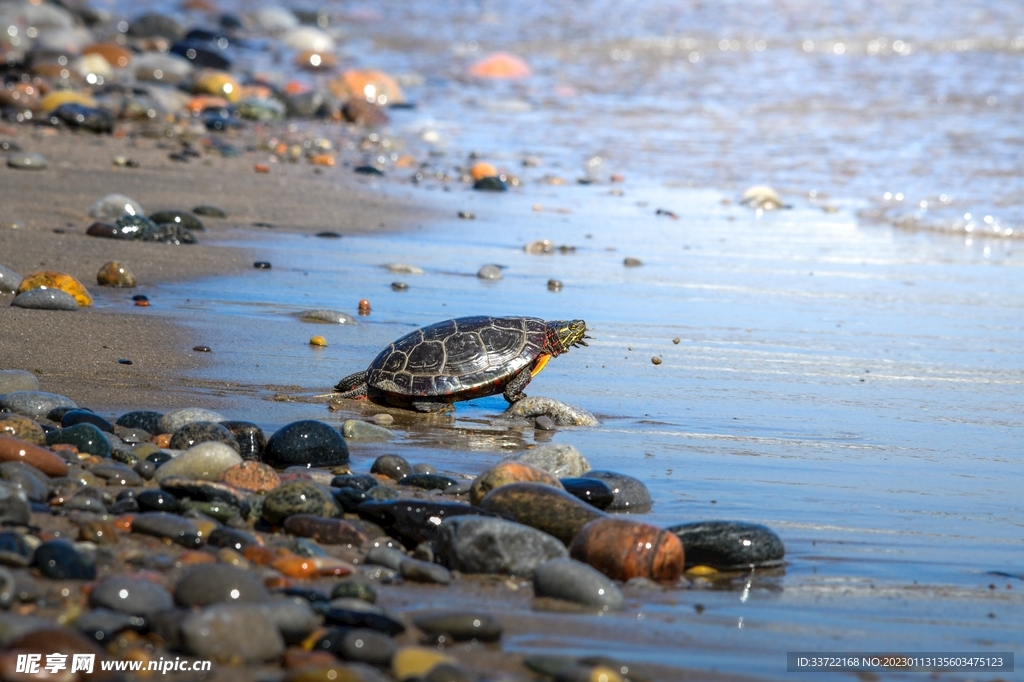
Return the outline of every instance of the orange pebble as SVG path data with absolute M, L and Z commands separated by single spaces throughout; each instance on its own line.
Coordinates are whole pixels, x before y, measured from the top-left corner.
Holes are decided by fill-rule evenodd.
M 268 589 L 275 590 L 284 589 L 292 586 L 292 582 L 283 576 L 272 576 L 264 579 L 264 584 Z
M 284 667 L 290 670 L 303 669 L 313 667 L 328 667 L 336 664 L 338 660 L 331 652 L 323 650 L 313 651 L 307 651 L 299 647 L 289 647 L 284 654 L 283 663 Z
M 226 98 L 205 94 L 200 94 L 191 98 L 186 105 L 187 110 L 195 115 L 208 108 L 227 108 L 230 104 Z
M 249 561 L 258 565 L 269 565 L 279 557 L 274 552 L 262 546 L 248 545 L 242 549 L 243 556 Z
M 270 166 L 267 164 L 257 164 L 253 167 L 256 173 L 270 173 Z
M 65 444 L 61 443 L 49 446 L 49 449 L 55 452 L 58 451 L 64 451 L 73 454 L 77 455 L 79 452 L 76 446 L 69 444 Z
M 307 579 L 316 576 L 318 572 L 317 568 L 312 559 L 296 556 L 289 556 L 280 558 L 270 563 L 273 568 L 292 578 L 301 579 Z
M 132 526 L 135 516 L 134 514 L 125 514 L 114 519 L 113 524 L 116 529 L 127 532 L 131 531 Z
M 395 160 L 395 167 L 400 168 L 410 168 L 416 165 L 417 161 L 416 158 L 410 155 L 404 155 Z
M 498 52 L 487 56 L 473 64 L 469 70 L 470 75 L 481 78 L 502 79 L 517 79 L 531 76 L 531 69 L 522 59 L 512 53 Z
M 310 560 L 313 564 L 316 573 L 321 576 L 333 576 L 338 577 L 350 575 L 355 569 L 353 565 L 339 558 L 327 556 L 313 558 Z
M 161 448 L 168 448 L 173 434 L 159 434 L 152 437 L 151 440 L 152 443 Z
M 137 300 L 136 302 L 135 300 L 135 305 L 141 307 L 149 307 L 151 303 L 147 300 Z
M 178 557 L 178 563 L 185 565 L 216 563 L 216 558 L 203 552 L 191 550 L 187 550 Z
M 634 577 L 644 577 L 659 581 L 676 581 L 682 574 L 684 563 L 684 548 L 676 535 L 652 525 L 626 519 L 600 518 L 587 523 L 578 533 L 569 546 L 570 557 L 589 564 L 612 579 L 626 581 Z
M 498 171 L 492 164 L 484 162 L 478 162 L 471 167 L 470 174 L 473 180 L 476 181 L 486 177 L 493 177 L 498 175 Z
M 358 304 L 358 310 L 359 314 L 364 316 L 369 314 L 371 310 L 370 302 L 366 299 L 361 299 Z
M 326 154 L 319 154 L 311 157 L 310 161 L 313 165 L 334 167 L 335 163 L 335 159 L 332 155 Z

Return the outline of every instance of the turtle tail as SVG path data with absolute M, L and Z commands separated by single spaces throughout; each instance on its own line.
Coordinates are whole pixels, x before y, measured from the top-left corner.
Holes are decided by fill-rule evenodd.
M 367 383 L 368 371 L 360 371 L 344 378 L 335 386 L 335 390 L 340 394 L 336 397 L 347 399 L 358 399 L 367 397 Z

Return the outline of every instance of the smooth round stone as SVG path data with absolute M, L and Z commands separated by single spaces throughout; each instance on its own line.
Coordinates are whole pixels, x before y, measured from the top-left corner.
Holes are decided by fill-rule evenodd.
M 139 460 L 133 467 L 134 471 L 145 480 L 151 480 L 154 476 L 157 468 L 156 464 L 147 460 Z
M 444 611 L 417 615 L 412 620 L 415 625 L 429 635 L 447 634 L 456 641 L 468 641 L 475 640 L 483 642 L 491 642 L 499 640 L 503 630 L 500 621 L 492 615 L 483 613 L 459 611 Z
M 31 517 L 31 508 L 29 500 L 25 492 L 13 484 L 6 482 L 0 482 L 0 523 L 8 522 L 19 525 L 28 524 Z
M 196 422 L 220 422 L 225 421 L 224 417 L 216 412 L 202 408 L 190 407 L 177 409 L 164 414 L 158 423 L 156 430 L 145 429 L 158 434 L 170 433 L 172 434 L 188 424 Z M 128 426 L 128 424 L 121 424 L 119 419 L 119 425 Z M 147 428 L 140 424 L 139 428 Z
M 221 481 L 230 486 L 243 491 L 262 493 L 268 493 L 282 483 L 280 477 L 274 469 L 268 465 L 251 460 L 247 460 L 230 468 L 222 474 Z
M 313 651 L 329 651 L 342 660 L 364 663 L 380 667 L 388 666 L 398 647 L 388 635 L 368 628 L 328 628 L 313 646 Z
M 172 514 L 161 512 L 140 513 L 132 520 L 132 533 L 139 533 L 168 539 L 187 548 L 196 548 L 202 545 L 202 539 L 196 525 L 189 520 Z
M 702 565 L 722 570 L 744 570 L 782 565 L 785 553 L 784 544 L 777 534 L 769 528 L 759 524 L 731 521 L 706 521 L 673 526 L 667 529 L 681 540 L 686 552 L 686 567 Z
M 391 440 L 395 435 L 392 431 L 382 426 L 365 421 L 349 419 L 344 422 L 341 430 L 342 434 L 346 439 L 370 442 L 383 442 Z
M 439 564 L 412 558 L 406 558 L 399 566 L 399 572 L 406 581 L 446 585 L 451 583 L 452 577 L 450 571 Z
M 533 577 L 534 592 L 536 596 L 563 600 L 602 610 L 618 610 L 624 607 L 624 598 L 619 588 L 610 579 L 588 564 L 570 559 L 557 559 L 543 563 L 536 567 Z
M 457 516 L 469 515 L 498 517 L 497 514 L 470 505 L 457 502 L 410 499 L 396 499 L 384 501 L 369 501 L 359 505 L 358 512 L 362 518 L 370 520 L 380 525 L 388 535 L 399 539 L 408 547 L 414 547 L 422 542 L 431 542 L 437 539 L 438 521 Z M 381 489 L 387 489 L 386 485 L 369 489 L 368 494 Z
M 600 480 L 607 484 L 612 491 L 615 499 L 606 509 L 610 512 L 627 512 L 644 513 L 650 511 L 652 504 L 652 499 L 649 491 L 644 483 L 633 477 L 609 471 L 589 471 L 581 475 L 586 478 L 592 478 Z
M 73 409 L 78 409 L 65 406 L 56 407 L 47 414 L 46 419 L 52 422 L 59 424 L 63 418 L 64 414 L 65 414 Z M 51 428 L 46 428 L 47 433 L 48 432 L 54 429 Z
M 299 537 L 311 538 L 320 544 L 331 545 L 343 545 L 360 547 L 369 542 L 370 538 L 363 527 L 356 523 L 344 519 L 330 518 L 308 514 L 295 514 L 287 517 L 284 522 L 284 531 Z
M 52 579 L 93 580 L 96 576 L 96 570 L 95 561 L 90 557 L 76 550 L 73 544 L 66 540 L 58 539 L 42 543 L 36 550 L 34 556 L 34 562 L 44 576 Z
M 158 468 L 154 476 L 155 480 L 159 483 L 172 477 L 181 477 L 195 480 L 216 481 L 230 468 L 242 463 L 240 455 L 232 448 L 221 442 L 209 441 L 195 445 Z
M 611 487 L 598 478 L 564 478 L 559 480 L 566 492 L 600 510 L 605 510 L 613 503 L 615 498 Z
M 637 577 L 647 578 L 657 581 L 675 581 L 681 576 L 684 566 L 684 548 L 678 537 L 671 533 L 649 524 L 618 518 L 601 518 L 588 523 L 574 538 L 569 548 L 572 558 L 589 564 L 612 579 L 625 581 Z
M 129 486 L 137 487 L 144 485 L 144 479 L 131 468 L 119 463 L 110 463 L 94 466 L 89 470 L 92 474 L 106 481 L 108 486 L 112 485 Z
M 134 454 L 134 448 L 142 444 L 147 444 L 154 447 L 154 451 L 160 448 L 149 442 L 152 437 L 152 434 L 142 429 L 132 428 L 127 428 L 119 426 L 114 426 L 114 433 L 125 443 L 133 447 Z M 139 454 L 135 456 L 143 456 Z
M 15 391 L 0 396 L 0 408 L 10 412 L 14 412 L 37 420 L 45 417 L 54 409 L 60 407 L 77 408 L 76 404 L 67 397 L 51 393 L 39 391 Z
M 192 213 L 198 216 L 221 218 L 227 218 L 228 214 L 223 210 L 217 207 L 208 205 L 200 205 L 193 208 Z
M 418 463 L 412 466 L 413 473 L 420 474 L 435 474 L 438 472 L 434 466 L 427 463 Z
M 7 435 L 0 435 L 0 461 L 7 462 L 23 462 L 33 467 L 48 476 L 67 476 L 69 471 L 67 462 L 50 450 Z
M 266 445 L 266 438 L 262 429 L 254 423 L 243 421 L 225 421 L 220 424 L 230 431 L 239 447 L 239 454 L 246 460 L 260 460 Z
M 287 644 L 297 644 L 303 641 L 319 627 L 320 622 L 318 616 L 306 600 L 300 598 L 286 597 L 278 597 L 257 606 L 277 629 Z
M 14 169 L 25 170 L 42 170 L 48 167 L 48 161 L 45 156 L 37 152 L 11 152 L 7 158 L 7 166 Z
M 558 479 L 565 478 L 578 477 L 590 470 L 590 464 L 578 449 L 571 445 L 565 444 L 548 443 L 538 445 L 531 449 L 509 458 L 548 472 Z
M 257 604 L 269 601 L 270 595 L 257 574 L 226 564 L 203 564 L 195 567 L 179 580 L 174 591 L 174 599 L 177 604 L 184 607 L 205 607 L 213 604 L 226 603 L 236 603 Z
M 41 426 L 33 420 L 23 416 L 22 415 L 6 414 L 0 414 L 0 434 L 18 439 L 34 445 L 45 445 L 45 433 Z
M 473 187 L 474 190 L 483 191 L 489 191 L 502 192 L 507 191 L 508 188 L 506 183 L 499 177 L 495 176 L 489 176 L 478 179 L 474 182 Z
M 470 573 L 500 574 L 530 577 L 537 566 L 552 559 L 568 557 L 568 551 L 558 539 L 546 533 L 527 526 L 502 519 L 476 516 L 459 516 L 443 519 L 437 534 L 438 555 L 449 569 Z
M 13 392 L 22 391 L 39 391 L 39 383 L 35 375 L 28 371 L 13 369 L 7 370 L 0 370 L 0 395 Z M 2 266 L 0 266 L 0 293 L 13 293 L 13 291 L 8 292 L 3 290 L 4 283 Z
M 30 501 L 39 502 L 45 502 L 49 496 L 49 478 L 38 470 L 24 462 L 11 461 L 0 463 L 0 478 L 16 488 L 22 490 Z
M 363 610 L 369 605 L 363 604 L 360 610 L 341 608 L 331 608 L 324 615 L 326 625 L 330 625 L 353 628 L 365 628 L 380 632 L 392 637 L 405 631 L 405 626 L 398 620 L 379 610 Z
M 377 599 L 377 593 L 373 586 L 368 582 L 360 580 L 346 580 L 337 584 L 332 590 L 331 595 L 331 599 L 358 599 L 371 604 L 375 603 Z
M 599 424 L 598 420 L 590 413 L 580 408 L 549 398 L 537 396 L 528 396 L 509 406 L 501 416 L 507 418 L 515 418 L 532 419 L 542 416 L 547 416 L 558 426 L 595 426 Z
M 132 288 L 136 286 L 137 281 L 135 276 L 127 266 L 122 263 L 115 261 L 109 261 L 101 267 L 97 274 L 97 285 L 118 288 Z
M 477 273 L 477 277 L 484 280 L 499 280 L 503 278 L 502 269 L 496 265 L 489 264 L 481 267 Z
M 459 486 L 461 482 L 453 478 L 438 474 L 412 473 L 398 481 L 398 485 L 415 487 L 427 490 L 446 490 L 450 488 Z
M 368 552 L 365 559 L 366 563 L 384 566 L 396 571 L 400 570 L 401 563 L 408 558 L 406 554 L 400 550 L 392 547 L 382 546 L 376 546 Z
M 479 475 L 472 483 L 470 489 L 470 502 L 477 506 L 491 490 L 509 484 L 519 482 L 535 482 L 561 489 L 562 485 L 557 478 L 544 470 L 530 465 L 511 460 L 506 460 Z
M 224 547 L 233 549 L 240 552 L 247 546 L 260 544 L 255 537 L 245 531 L 224 527 L 218 527 L 211 532 L 208 539 L 208 544 L 215 547 Z
M 143 624 L 143 620 L 126 613 L 121 613 L 103 608 L 95 608 L 84 613 L 73 623 L 76 630 L 98 642 L 109 642 L 120 632 L 127 630 L 139 630 Z
M 94 608 L 100 607 L 137 616 L 148 616 L 158 611 L 172 608 L 174 604 L 171 594 L 161 586 L 149 580 L 122 576 L 113 576 L 100 581 L 94 587 L 89 596 L 89 605 Z
M 351 325 L 358 324 L 357 320 L 353 317 L 342 312 L 328 309 L 315 309 L 299 312 L 298 316 L 301 321 L 310 323 L 333 324 L 346 324 Z
M 101 430 L 107 433 L 114 433 L 114 427 L 109 421 L 98 415 L 88 410 L 82 409 L 73 409 L 64 413 L 61 418 L 60 423 L 61 427 L 65 428 L 84 423 L 92 424 Z
M 160 420 L 165 416 L 161 413 L 152 411 L 133 411 L 120 416 L 116 421 L 116 425 L 130 429 L 140 429 L 151 434 L 159 433 L 159 426 Z
M 200 219 L 191 213 L 186 211 L 174 210 L 166 210 L 153 213 L 148 216 L 153 222 L 159 225 L 164 224 L 178 224 L 192 232 L 201 231 L 205 231 L 205 226 Z
M 366 474 L 359 475 L 351 474 L 343 474 L 333 478 L 330 483 L 330 487 L 341 488 L 354 488 L 363 491 L 368 490 L 379 485 L 379 481 L 374 476 Z
M 296 480 L 284 483 L 276 488 L 267 495 L 263 504 L 262 516 L 268 523 L 279 524 L 293 514 L 305 514 L 323 517 L 332 517 L 340 515 L 340 510 L 332 496 L 320 486 L 310 481 Z
M 64 311 L 75 311 L 80 307 L 74 297 L 63 291 L 56 289 L 31 289 L 16 296 L 11 302 L 11 306 L 29 309 Z
M 605 517 L 604 513 L 570 495 L 563 490 L 537 483 L 511 483 L 493 490 L 479 503 L 482 509 L 505 515 L 518 522 L 545 532 L 568 544 L 585 525 L 595 519 Z
M 244 604 L 220 604 L 187 616 L 181 624 L 181 639 L 184 651 L 199 658 L 226 663 L 232 662 L 259 663 L 276 659 L 284 653 L 285 643 L 278 629 L 265 612 L 259 606 Z
M 158 450 L 147 455 L 146 456 L 146 460 L 152 463 L 157 468 L 158 468 L 167 462 L 173 459 L 172 455 L 164 451 L 158 449 Z
M 76 492 L 68 499 L 63 502 L 62 508 L 66 511 L 84 511 L 102 515 L 108 513 L 103 494 L 96 488 L 88 486 Z
M 16 293 L 22 281 L 22 277 L 12 270 L 0 264 L 0 294 L 11 294 Z M 38 384 L 33 388 L 16 388 L 10 390 L 38 390 Z M 19 372 L 22 370 L 4 370 L 4 372 Z M 0 394 L 7 392 L 0 389 Z M 2 386 L 2 380 L 0 380 L 0 386 Z
M 108 507 L 108 512 L 113 515 L 118 516 L 124 514 L 131 514 L 139 511 L 138 503 L 132 498 L 128 498 L 117 501 Z M 84 540 L 88 538 L 85 537 L 85 532 L 83 529 L 80 538 Z
M 86 212 L 92 219 L 103 221 L 115 221 L 126 215 L 144 215 L 145 213 L 140 204 L 134 200 L 122 194 L 109 194 L 95 202 Z
M 412 473 L 412 468 L 409 462 L 402 457 L 397 455 L 382 455 L 375 460 L 371 467 L 370 473 L 382 475 L 397 481 L 402 479 Z
M 80 423 L 73 426 L 52 431 L 46 434 L 47 446 L 58 444 L 69 444 L 74 446 L 81 452 L 105 458 L 111 456 L 112 448 L 110 442 L 101 430 L 91 423 Z
M 333 467 L 349 464 L 349 454 L 347 444 L 338 430 L 326 423 L 314 420 L 303 420 L 288 424 L 274 433 L 268 441 L 264 454 L 264 462 L 278 468 L 299 465 L 314 467 Z
M 186 450 L 199 443 L 212 442 L 219 442 L 227 445 L 237 452 L 240 448 L 232 432 L 221 424 L 214 422 L 199 421 L 187 424 L 173 433 L 169 446 L 171 449 Z

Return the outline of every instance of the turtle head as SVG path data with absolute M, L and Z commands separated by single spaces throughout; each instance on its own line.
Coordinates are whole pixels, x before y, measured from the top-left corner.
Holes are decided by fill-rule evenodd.
M 572 320 L 570 321 L 555 321 L 547 322 L 547 350 L 552 355 L 556 356 L 566 352 L 572 347 L 589 345 L 585 341 L 587 329 L 586 324 L 583 320 Z

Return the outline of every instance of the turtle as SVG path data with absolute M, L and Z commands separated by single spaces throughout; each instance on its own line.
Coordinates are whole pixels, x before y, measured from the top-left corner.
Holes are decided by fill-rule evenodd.
M 416 330 L 392 343 L 379 353 L 366 370 L 345 377 L 335 386 L 339 398 L 356 399 L 367 398 L 375 402 L 425 412 L 438 412 L 450 409 L 452 403 L 502 393 L 509 404 L 525 398 L 523 390 L 551 358 L 567 352 L 571 347 L 586 346 L 586 324 L 583 320 L 547 321 L 532 317 L 471 316 L 442 321 Z

